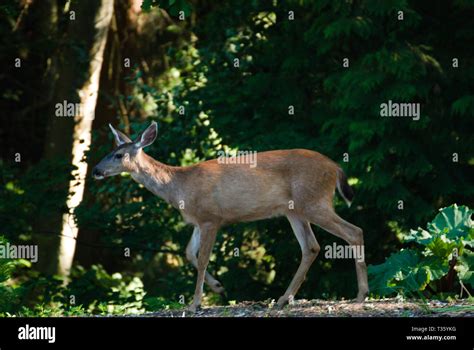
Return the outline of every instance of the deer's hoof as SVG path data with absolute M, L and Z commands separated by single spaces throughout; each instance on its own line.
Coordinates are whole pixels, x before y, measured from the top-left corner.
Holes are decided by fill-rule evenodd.
M 279 298 L 276 304 L 276 307 L 279 309 L 283 308 L 284 306 L 288 304 L 289 301 L 288 298 L 289 297 L 283 296 Z
M 357 298 L 355 300 L 356 303 L 362 303 L 366 300 L 368 293 L 369 292 L 364 292 L 362 293 L 358 293 Z
M 194 313 L 199 312 L 197 311 L 201 310 L 201 305 L 199 304 L 194 304 L 194 303 L 190 305 L 187 309 L 188 312 L 193 314 Z
M 222 295 L 225 294 L 225 290 L 221 283 L 220 282 L 216 282 L 211 288 L 213 291 L 214 292 Z

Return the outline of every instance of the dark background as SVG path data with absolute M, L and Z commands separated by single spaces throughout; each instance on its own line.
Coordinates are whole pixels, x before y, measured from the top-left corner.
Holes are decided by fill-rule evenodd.
M 350 210 L 338 196 L 335 203 L 340 216 L 364 229 L 367 264 L 378 264 L 401 247 L 399 234 L 426 224 L 442 208 L 455 203 L 473 207 L 474 7 L 472 1 L 414 1 L 234 0 L 118 1 L 6 0 L 0 6 L 0 150 L 0 235 L 15 244 L 39 244 L 39 264 L 15 263 L 4 282 L 10 288 L 9 301 L 0 312 L 47 313 L 64 306 L 73 294 L 88 312 L 135 312 L 177 304 L 181 295 L 188 301 L 194 289 L 195 273 L 184 257 L 184 250 L 193 228 L 184 225 L 177 212 L 127 177 L 119 176 L 95 183 L 90 176 L 90 169 L 114 147 L 108 122 L 134 137 L 154 120 L 159 124 L 159 137 L 146 153 L 169 165 L 185 165 L 215 157 L 218 149 L 262 150 L 298 148 L 317 150 L 342 165 L 357 194 Z M 281 296 L 297 268 L 301 253 L 286 218 L 230 226 L 221 230 L 209 269 L 222 281 L 231 300 L 263 300 Z M 85 130 L 92 138 L 91 147 L 82 160 L 88 164 L 83 200 L 77 208 L 66 208 L 67 194 L 76 190 L 70 186 L 73 143 L 77 142 L 76 119 L 55 116 L 55 104 L 64 100 L 78 101 L 84 82 L 90 78 L 89 64 L 96 59 L 90 49 L 98 41 L 96 16 L 101 6 L 113 7 L 102 60 L 98 96 L 92 128 Z M 354 264 L 352 260 L 328 260 L 321 255 L 315 262 L 297 297 L 304 298 L 354 298 L 356 291 Z M 60 272 L 61 216 L 69 209 L 79 228 L 71 273 Z M 381 118 L 379 105 L 388 101 L 421 103 L 421 118 Z M 343 242 L 318 228 L 315 232 L 321 246 Z M 207 303 L 223 302 L 218 296 L 208 293 Z M 21 58 L 21 67 L 15 67 L 15 58 Z M 70 20 L 70 11 L 76 11 L 75 21 Z M 124 256 L 124 248 L 130 248 L 130 256 Z M 342 66 L 345 58 L 349 58 L 349 67 Z

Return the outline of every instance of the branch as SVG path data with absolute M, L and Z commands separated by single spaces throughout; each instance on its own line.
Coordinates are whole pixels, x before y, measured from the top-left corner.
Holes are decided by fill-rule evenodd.
M 18 29 L 24 16 L 25 16 L 32 2 L 32 0 L 27 0 L 25 4 L 25 5 L 21 11 L 13 28 L 12 27 L 12 32 L 16 32 Z

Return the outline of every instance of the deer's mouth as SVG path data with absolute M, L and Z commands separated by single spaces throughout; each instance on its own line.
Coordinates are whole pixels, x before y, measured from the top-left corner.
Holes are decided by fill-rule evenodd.
M 94 179 L 99 180 L 104 179 L 105 177 L 105 172 L 103 172 L 97 169 L 94 169 L 92 174 L 94 178 Z

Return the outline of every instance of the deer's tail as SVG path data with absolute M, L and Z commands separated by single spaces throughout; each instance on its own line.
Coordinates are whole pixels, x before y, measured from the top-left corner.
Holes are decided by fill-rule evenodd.
M 338 168 L 337 181 L 337 188 L 339 193 L 344 200 L 350 208 L 353 199 L 354 197 L 354 192 L 352 188 L 349 184 L 347 180 L 347 177 L 344 172 L 341 168 Z

